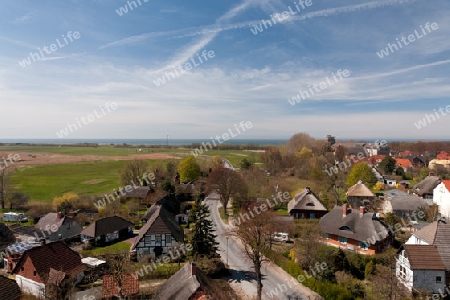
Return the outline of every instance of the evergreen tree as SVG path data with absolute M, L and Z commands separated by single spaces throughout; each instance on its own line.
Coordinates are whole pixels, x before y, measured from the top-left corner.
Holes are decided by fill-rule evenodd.
M 200 255 L 215 256 L 218 249 L 218 242 L 214 239 L 216 239 L 217 235 L 213 234 L 214 230 L 212 220 L 208 217 L 210 217 L 210 213 L 207 205 L 197 201 L 197 202 L 190 212 L 191 216 L 194 220 L 193 232 L 193 236 L 191 241 L 194 255 Z

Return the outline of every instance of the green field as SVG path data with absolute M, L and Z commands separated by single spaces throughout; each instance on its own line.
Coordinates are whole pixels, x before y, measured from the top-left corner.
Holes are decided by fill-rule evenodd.
M 21 191 L 30 196 L 32 200 L 51 202 L 53 198 L 69 192 L 75 193 L 81 196 L 92 196 L 112 192 L 114 188 L 120 187 L 119 176 L 120 172 L 127 160 L 119 161 L 111 160 L 109 161 L 85 162 L 61 164 L 26 166 L 15 169 L 11 179 L 11 184 L 14 190 Z M 122 148 L 104 145 L 99 147 L 49 146 L 0 146 L 0 151 L 14 153 L 27 152 L 33 155 L 47 154 L 78 155 L 121 156 L 128 156 L 136 153 L 136 147 Z M 209 150 L 196 159 L 205 160 L 212 156 L 218 155 L 227 159 L 237 168 L 242 159 L 246 157 L 254 161 L 259 161 L 259 154 L 240 150 Z M 182 158 L 190 154 L 191 149 L 181 148 L 142 148 L 142 154 L 153 153 L 169 153 L 178 158 Z M 147 160 L 149 164 L 149 171 L 152 167 L 155 163 L 164 163 L 168 160 Z
M 32 200 L 38 200 L 46 202 L 51 202 L 55 196 L 60 196 L 65 193 L 72 192 L 79 194 L 80 196 L 85 195 L 89 196 L 104 193 L 110 193 L 114 188 L 119 188 L 119 174 L 126 161 L 108 161 L 104 162 L 88 162 L 68 164 L 50 165 L 45 165 L 19 168 L 15 170 L 12 176 L 11 183 L 15 190 L 21 191 L 30 196 Z

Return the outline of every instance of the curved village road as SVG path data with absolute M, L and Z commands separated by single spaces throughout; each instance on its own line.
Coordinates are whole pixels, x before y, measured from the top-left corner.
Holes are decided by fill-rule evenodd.
M 214 224 L 219 244 L 219 251 L 223 261 L 228 264 L 232 274 L 227 278 L 232 288 L 240 295 L 247 295 L 247 299 L 253 299 L 256 295 L 256 277 L 252 268 L 252 264 L 245 255 L 243 246 L 233 237 L 228 237 L 228 254 L 227 251 L 227 233 L 230 225 L 225 225 L 221 219 L 218 210 L 221 205 L 216 196 L 210 195 L 205 199 L 205 203 L 209 206 L 211 213 L 211 218 Z M 294 300 L 321 299 L 321 297 L 299 283 L 280 268 L 271 264 L 264 264 L 262 269 L 263 277 L 263 294 L 262 298 L 265 300 L 273 299 L 286 300 Z

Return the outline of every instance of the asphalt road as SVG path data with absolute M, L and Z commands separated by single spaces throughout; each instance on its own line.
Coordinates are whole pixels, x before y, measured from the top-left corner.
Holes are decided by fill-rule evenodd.
M 232 274 L 228 277 L 231 287 L 240 294 L 246 294 L 249 300 L 256 296 L 256 277 L 250 261 L 246 256 L 243 246 L 234 238 L 229 235 L 229 225 L 225 225 L 221 219 L 218 210 L 220 202 L 211 195 L 205 199 L 205 203 L 209 206 L 211 213 L 211 218 L 214 224 L 219 244 L 219 252 L 224 262 L 228 264 Z M 263 277 L 263 299 L 296 300 L 311 299 L 300 292 L 294 283 L 294 279 L 286 273 L 281 274 L 267 265 L 263 265 L 262 271 Z M 227 245 L 227 234 L 228 236 L 228 248 Z M 288 279 L 291 279 L 289 286 Z

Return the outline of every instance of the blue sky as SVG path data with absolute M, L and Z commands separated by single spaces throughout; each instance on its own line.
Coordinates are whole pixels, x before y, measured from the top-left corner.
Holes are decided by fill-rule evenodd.
M 288 138 L 296 132 L 307 132 L 318 139 L 330 134 L 343 138 L 427 139 L 449 138 L 450 115 L 441 117 L 418 130 L 414 124 L 435 110 L 450 105 L 450 4 L 447 0 L 423 1 L 351 1 L 311 0 L 310 6 L 301 7 L 297 1 L 283 0 L 148 1 L 142 0 L 131 10 L 126 1 L 106 0 L 37 1 L 4 0 L 0 12 L 0 93 L 1 97 L 0 138 L 58 138 L 56 134 L 68 124 L 94 113 L 107 103 L 117 102 L 118 108 L 68 134 L 66 138 L 165 138 L 168 131 L 172 138 L 206 138 L 224 133 L 241 121 L 251 121 L 254 127 L 241 134 L 238 138 Z M 336 82 L 293 106 L 287 101 L 314 84 L 318 85 L 333 73 L 347 69 L 351 75 Z M 380 59 L 377 53 L 403 36 L 414 34 L 415 29 L 422 37 Z M 192 59 L 199 65 L 159 86 L 155 83 L 176 65 L 189 63 Z M 251 30 L 276 13 L 288 11 L 289 7 L 296 13 L 255 35 Z M 56 43 L 56 38 L 64 45 L 23 67 L 19 63 L 42 48 Z M 204 50 L 214 52 L 214 57 L 200 64 L 196 55 Z M 424 35 L 420 29 L 427 23 L 437 23 L 439 28 Z M 69 31 L 79 33 L 79 38 L 65 44 L 61 35 L 67 36 Z M 116 11 L 125 6 L 128 11 L 120 16 Z

